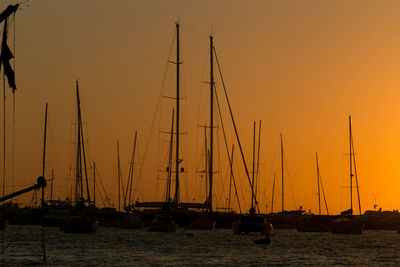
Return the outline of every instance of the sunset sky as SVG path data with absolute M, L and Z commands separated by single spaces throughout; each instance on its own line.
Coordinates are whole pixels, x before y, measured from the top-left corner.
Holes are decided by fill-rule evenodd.
M 70 169 L 73 157 L 75 98 L 75 81 L 79 79 L 82 106 L 90 161 L 95 161 L 105 187 L 115 206 L 117 195 L 116 141 L 120 141 L 121 163 L 125 185 L 132 151 L 134 131 L 138 131 L 138 148 L 134 197 L 147 201 L 162 200 L 165 183 L 157 169 L 165 168 L 165 141 L 169 137 L 158 132 L 170 130 L 172 103 L 159 95 L 173 96 L 175 88 L 175 66 L 166 62 L 175 59 L 175 23 L 179 20 L 181 27 L 182 80 L 182 130 L 187 133 L 182 139 L 185 172 L 181 193 L 183 201 L 204 201 L 204 184 L 198 175 L 204 155 L 204 129 L 197 126 L 208 123 L 208 85 L 203 82 L 209 80 L 209 37 L 212 33 L 248 165 L 252 164 L 253 121 L 262 120 L 259 209 L 270 212 L 273 175 L 277 172 L 274 211 L 280 210 L 281 196 L 279 136 L 283 132 L 285 156 L 285 210 L 297 209 L 301 204 L 306 211 L 317 212 L 315 152 L 319 153 L 319 165 L 330 213 L 336 214 L 349 208 L 348 115 L 352 117 L 362 211 L 373 208 L 374 203 L 386 210 L 398 209 L 400 205 L 400 105 L 400 3 L 396 1 L 182 1 L 77 1 L 30 0 L 23 2 L 10 26 L 9 45 L 16 58 L 15 128 L 12 127 L 12 91 L 7 87 L 7 168 L 6 193 L 31 185 L 41 173 L 42 140 L 45 103 L 49 102 L 49 124 L 46 177 L 55 169 L 55 198 L 63 199 L 70 194 L 73 176 Z M 225 206 L 229 184 L 228 163 L 220 125 L 217 121 L 217 151 L 215 185 L 215 208 Z M 239 153 L 235 153 L 235 173 L 243 212 L 249 209 L 250 191 Z M 221 79 L 216 79 L 216 88 L 228 133 L 229 149 L 235 139 L 223 94 Z M 26 204 L 31 203 L 32 193 L 16 199 Z M 0 8 L 5 9 L 12 1 L 1 1 Z M 148 154 L 143 157 L 148 142 Z

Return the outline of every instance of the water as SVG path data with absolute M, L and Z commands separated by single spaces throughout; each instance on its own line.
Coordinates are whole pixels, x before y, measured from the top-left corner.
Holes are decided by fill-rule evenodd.
M 327 266 L 339 265 L 368 266 L 400 265 L 400 235 L 393 231 L 365 231 L 363 235 L 333 235 L 329 233 L 300 233 L 294 230 L 276 230 L 270 245 L 255 245 L 252 240 L 260 238 L 260 236 L 233 235 L 231 230 L 199 231 L 180 229 L 175 233 L 153 233 L 142 230 L 131 230 L 100 227 L 98 233 L 89 235 L 81 234 L 68 234 L 62 233 L 56 228 L 46 228 L 47 266 L 175 266 L 179 265 L 202 266 L 228 266 L 295 265 L 302 266 L 306 265 Z M 1 238 L 5 238 L 7 247 L 4 258 L 4 265 L 9 266 L 32 265 L 42 265 L 41 226 L 9 226 Z M 187 233 L 193 233 L 193 237 L 189 237 Z

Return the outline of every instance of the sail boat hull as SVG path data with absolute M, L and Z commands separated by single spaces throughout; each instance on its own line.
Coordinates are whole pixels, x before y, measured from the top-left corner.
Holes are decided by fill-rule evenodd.
M 362 234 L 363 232 L 364 225 L 361 223 L 354 220 L 354 218 L 353 218 L 342 217 L 338 218 L 331 224 L 330 229 L 331 233 L 334 234 Z
M 330 227 L 331 221 L 329 217 L 330 216 L 321 216 L 315 215 L 317 216 L 303 216 L 298 222 L 296 226 L 296 228 L 298 232 L 330 232 Z
M 155 217 L 151 223 L 149 223 L 147 231 L 150 232 L 176 232 L 178 228 L 178 224 L 173 221 L 172 217 L 168 214 L 160 214 Z
M 65 233 L 96 233 L 98 228 L 98 221 L 93 219 L 86 216 L 69 216 L 65 221 L 61 227 L 61 230 Z

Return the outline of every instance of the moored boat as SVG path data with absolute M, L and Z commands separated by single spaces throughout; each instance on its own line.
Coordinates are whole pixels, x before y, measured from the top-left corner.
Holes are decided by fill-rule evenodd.
M 354 217 L 352 216 L 342 216 L 335 218 L 330 227 L 330 230 L 332 234 L 362 234 L 363 230 L 363 224 L 360 222 L 356 221 Z
M 151 223 L 149 223 L 147 231 L 152 232 L 176 232 L 178 228 L 178 224 L 174 221 L 171 215 L 167 213 L 163 213 L 156 215 Z
M 263 216 L 258 214 L 252 213 L 241 216 L 238 221 L 233 223 L 232 228 L 233 232 L 236 234 L 240 234 L 259 233 L 263 235 L 267 235 L 266 234 L 270 235 L 272 233 L 273 229 L 273 228 L 272 224 L 267 222 Z
M 351 120 L 351 116 L 349 116 L 349 137 L 350 151 L 349 155 L 350 159 L 350 209 L 342 212 L 341 215 L 334 219 L 332 223 L 330 228 L 332 234 L 362 234 L 364 226 L 363 223 L 356 219 L 353 215 L 353 203 L 352 199 L 353 177 L 355 178 L 358 198 L 358 204 L 360 215 L 361 213 L 361 208 L 359 192 L 358 187 L 358 183 L 356 167 L 355 155 L 353 139 L 352 135 Z M 354 174 L 352 173 L 354 169 Z

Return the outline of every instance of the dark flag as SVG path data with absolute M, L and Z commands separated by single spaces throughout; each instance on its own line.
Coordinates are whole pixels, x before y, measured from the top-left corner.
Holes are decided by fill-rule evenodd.
M 7 44 L 7 18 L 4 22 L 3 38 L 1 48 L 0 61 L 4 68 L 4 73 L 6 76 L 8 80 L 9 87 L 11 87 L 14 93 L 16 89 L 15 78 L 14 70 L 13 70 L 11 66 L 10 61 L 14 57 L 12 53 Z M 1 66 L 0 64 L 0 68 L 1 70 Z

